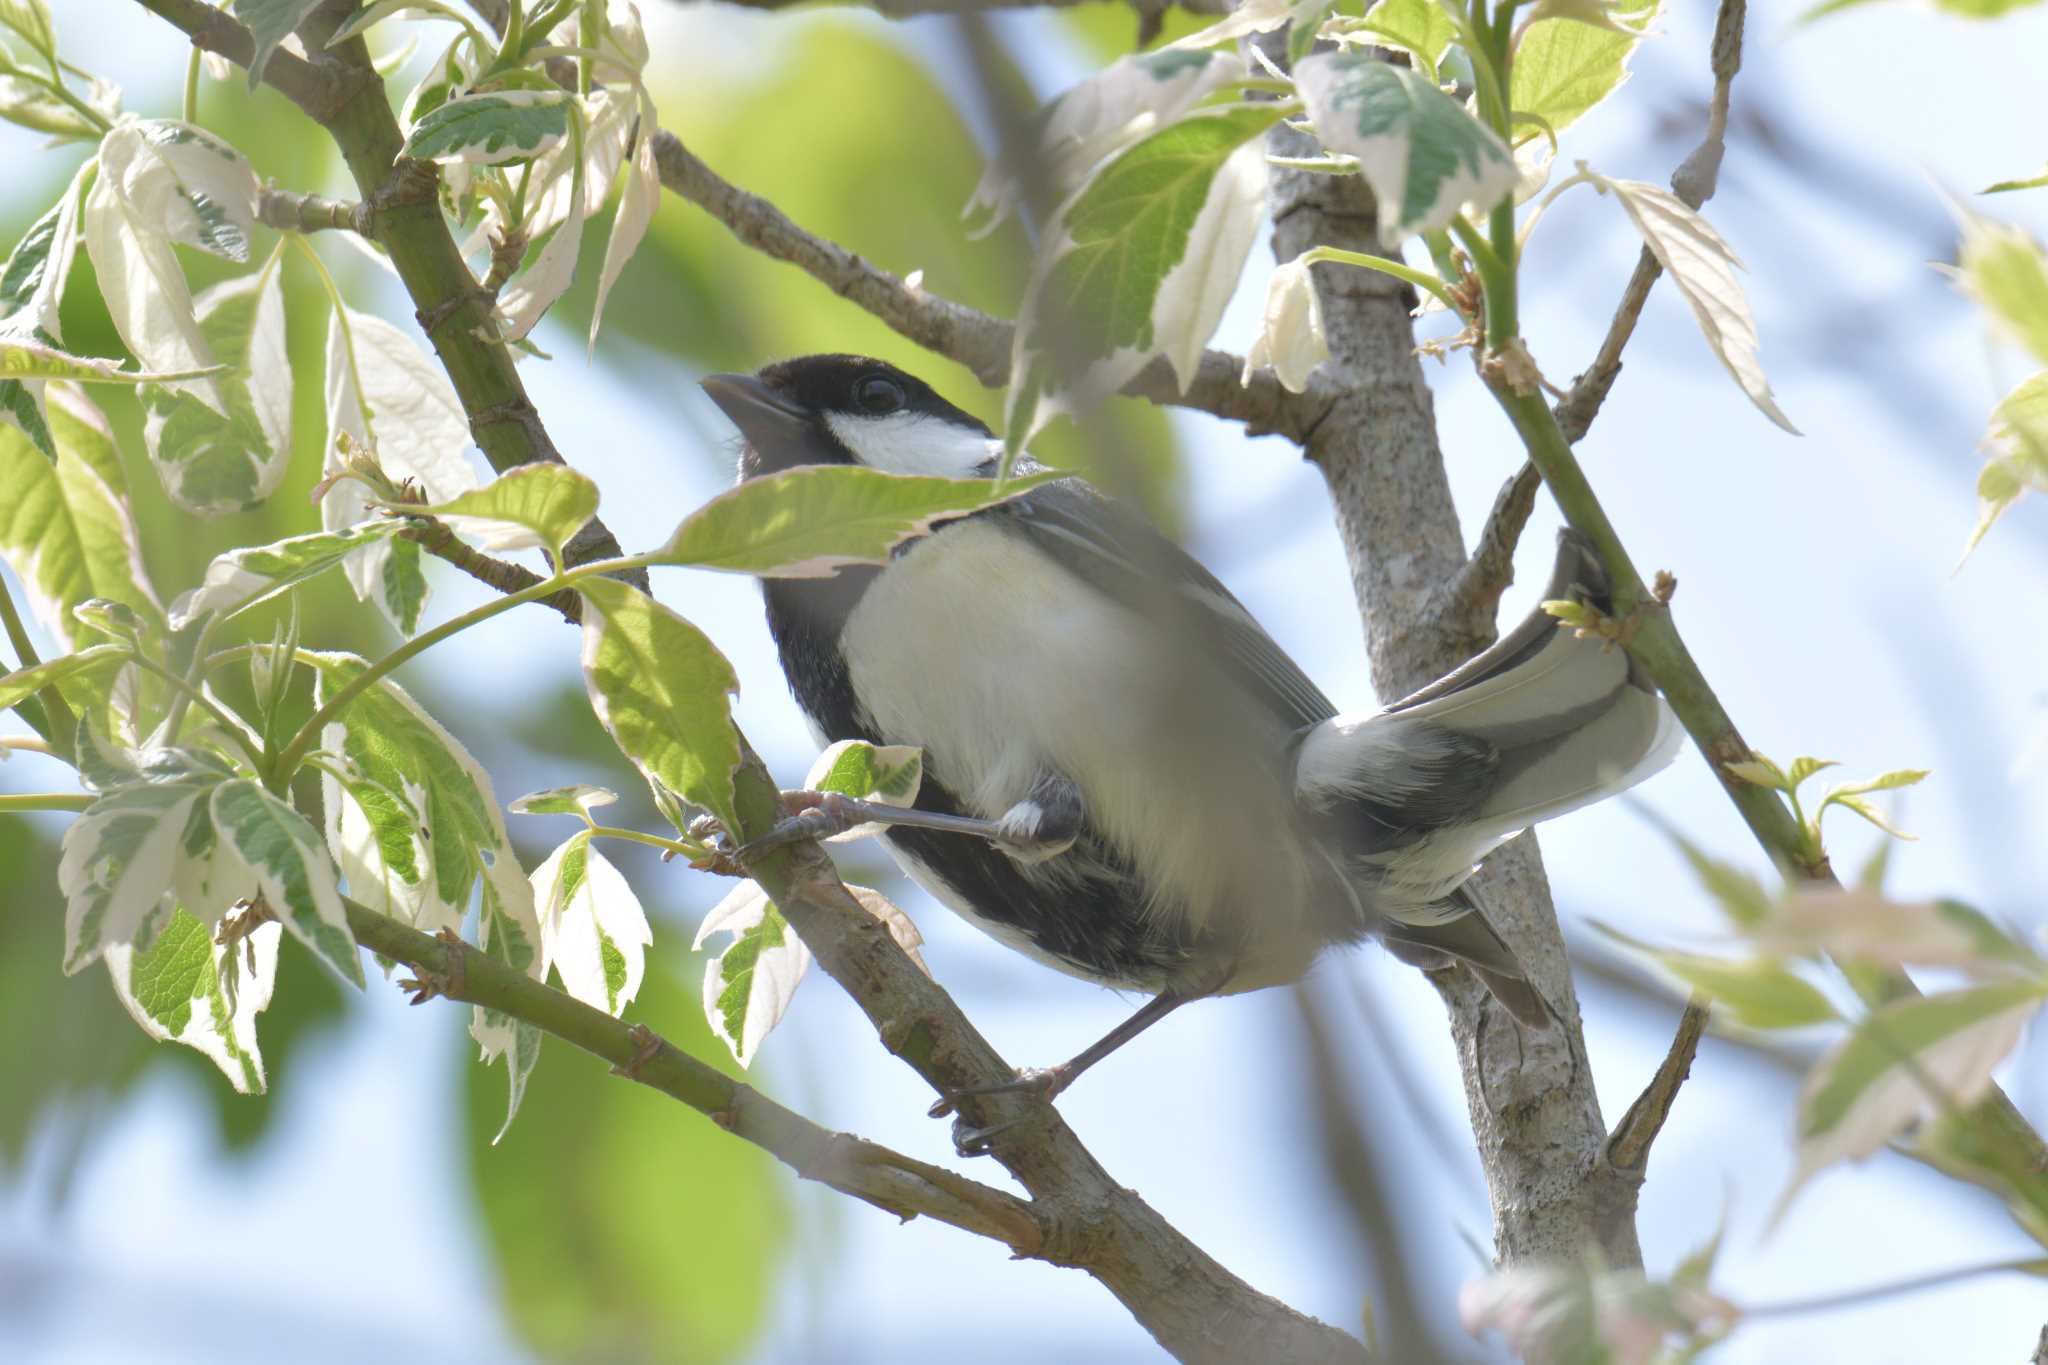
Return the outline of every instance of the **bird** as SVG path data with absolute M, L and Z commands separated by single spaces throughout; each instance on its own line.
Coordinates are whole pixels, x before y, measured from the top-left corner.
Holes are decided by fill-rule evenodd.
M 1185 1002 L 1294 982 L 1325 949 L 1373 938 L 1425 970 L 1465 964 L 1523 1027 L 1546 1029 L 1554 1013 L 1465 886 L 1484 854 L 1526 827 L 1627 789 L 1666 765 L 1680 736 L 1668 706 L 1627 650 L 1571 632 L 1541 610 L 1443 679 L 1376 711 L 1342 713 L 1217 578 L 1137 512 L 1075 477 L 1059 477 L 980 510 L 936 522 L 878 563 L 847 566 L 828 576 L 762 578 L 767 624 L 793 697 L 821 744 L 851 739 L 923 750 L 923 782 L 910 808 L 832 798 L 816 800 L 749 849 L 878 821 L 886 848 L 913 883 L 996 939 L 1070 975 L 1153 997 L 1124 1024 L 1065 1063 L 950 1097 L 1016 1087 L 1052 1098 L 1095 1063 Z M 902 475 L 994 478 L 1005 450 L 988 426 L 897 366 L 861 356 L 823 353 L 700 381 L 739 432 L 741 481 L 808 465 L 852 465 Z M 1611 610 L 1607 577 L 1589 541 L 1563 531 L 1547 596 Z

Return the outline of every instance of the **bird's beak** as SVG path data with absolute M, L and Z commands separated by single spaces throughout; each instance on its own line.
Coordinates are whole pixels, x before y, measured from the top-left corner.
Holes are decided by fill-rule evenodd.
M 735 374 L 712 374 L 701 380 L 701 387 L 742 432 L 752 457 L 748 475 L 833 460 L 836 454 L 827 444 L 809 412 L 786 399 L 754 376 Z

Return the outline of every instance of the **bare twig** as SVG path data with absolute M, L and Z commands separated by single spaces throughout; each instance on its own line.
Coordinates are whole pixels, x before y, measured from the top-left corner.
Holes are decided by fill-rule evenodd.
M 726 182 L 669 131 L 657 133 L 654 146 L 662 183 L 671 192 L 705 209 L 744 243 L 773 258 L 794 264 L 912 341 L 960 363 L 991 387 L 1007 383 L 1013 324 L 907 284 L 900 277 L 799 226 L 771 202 Z M 1181 393 L 1165 360 L 1156 361 L 1125 389 L 1126 394 L 1195 409 L 1245 423 L 1250 434 L 1279 433 L 1300 441 L 1335 400 L 1335 388 L 1326 381 L 1299 395 L 1288 393 L 1268 370 L 1254 373 L 1249 387 L 1240 383 L 1242 359 L 1210 349 L 1186 394 Z
M 1467 634 L 1478 635 L 1491 627 L 1502 595 L 1514 580 L 1513 559 L 1520 537 L 1532 512 L 1542 479 L 1533 464 L 1527 462 L 1502 485 L 1469 560 L 1450 578 L 1434 614 Z
M 819 1181 L 905 1219 L 925 1216 L 1004 1243 L 1020 1256 L 1038 1256 L 1046 1243 L 1039 1216 L 1028 1203 L 1005 1192 L 862 1139 L 824 1129 L 708 1065 L 656 1039 L 652 1050 L 642 1047 L 646 1033 L 467 946 L 458 936 L 430 936 L 350 900 L 346 905 L 350 927 L 360 945 L 413 968 L 422 999 L 438 997 L 500 1009 L 615 1064 L 622 1073 L 709 1116 L 722 1127 L 779 1157 L 803 1178 Z
M 1666 1121 L 1682 1084 L 1687 1079 L 1709 1016 L 1707 1001 L 1696 995 L 1687 1001 L 1669 1050 L 1646 1087 L 1616 1125 L 1605 1150 L 1608 1162 L 1615 1170 L 1640 1178 L 1646 1166 L 1649 1149 Z
M 257 209 L 258 220 L 274 229 L 307 233 L 324 230 L 347 230 L 368 237 L 372 232 L 373 215 L 369 205 L 360 202 L 336 200 L 317 195 L 267 188 L 260 193 Z
M 1721 0 L 1710 54 L 1714 82 L 1707 129 L 1700 143 L 1672 174 L 1670 185 L 1681 200 L 1697 211 L 1714 195 L 1724 152 L 1732 83 L 1739 70 L 1747 0 Z M 1578 376 L 1567 395 L 1556 405 L 1555 415 L 1569 442 L 1576 444 L 1586 434 L 1622 368 L 1622 355 L 1662 266 L 1649 248 L 1645 246 L 1592 365 Z
M 521 565 L 487 555 L 464 542 L 444 524 L 432 518 L 417 517 L 399 535 L 493 589 L 506 594 L 522 591 L 543 581 L 542 577 Z M 581 599 L 573 589 L 565 590 L 540 600 L 538 604 L 556 611 L 571 624 L 581 624 Z

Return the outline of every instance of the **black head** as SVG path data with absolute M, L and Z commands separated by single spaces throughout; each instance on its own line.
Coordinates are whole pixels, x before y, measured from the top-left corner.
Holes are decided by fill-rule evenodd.
M 717 374 L 702 380 L 703 388 L 737 426 L 745 439 L 740 472 L 743 479 L 807 464 L 828 463 L 860 464 L 893 472 L 963 477 L 991 474 L 1000 449 L 987 425 L 947 401 L 924 382 L 885 362 L 849 354 L 805 356 L 767 366 L 752 376 Z

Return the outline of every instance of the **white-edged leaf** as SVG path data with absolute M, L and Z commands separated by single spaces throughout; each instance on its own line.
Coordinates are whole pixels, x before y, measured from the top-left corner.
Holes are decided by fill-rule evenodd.
M 1801 1027 L 1835 1020 L 1839 1014 L 1821 991 L 1774 959 L 1729 959 L 1658 948 L 1595 920 L 1594 927 L 1608 937 L 1645 956 L 1693 990 L 1722 1006 L 1743 1026 L 1763 1030 Z
M 704 1008 L 712 1032 L 726 1042 L 740 1066 L 749 1066 L 763 1038 L 778 1024 L 813 960 L 810 953 L 759 884 L 744 880 L 704 917 L 691 947 L 700 951 L 711 933 L 730 932 L 734 940 L 707 965 L 703 991 Z
M 539 926 L 532 886 L 507 848 L 501 856 L 488 860 L 479 883 L 478 949 L 508 966 L 537 980 L 543 976 Z M 528 1079 L 537 1060 L 542 1035 L 535 1024 L 480 1005 L 473 1010 L 470 1034 L 480 1047 L 480 1060 L 487 1065 L 502 1054 L 508 1061 L 508 1103 L 506 1117 L 492 1144 L 500 1141 L 516 1117 Z
M 1644 182 L 1612 179 L 1591 171 L 1582 161 L 1578 169 L 1603 193 L 1611 190 L 1687 303 L 1711 348 L 1756 407 L 1788 433 L 1800 434 L 1778 406 L 1758 359 L 1758 343 L 1754 322 L 1738 276 L 1743 264 L 1715 229 L 1669 190 Z
M 1297 12 L 1313 8 L 1312 0 L 1246 0 L 1221 20 L 1168 45 L 1163 51 L 1196 51 L 1235 42 L 1250 35 L 1269 32 L 1293 20 Z
M 1304 391 L 1311 372 L 1329 356 L 1319 300 L 1307 262 L 1299 256 L 1276 267 L 1270 278 L 1259 333 L 1245 359 L 1241 382 L 1248 384 L 1256 369 L 1270 365 L 1282 386 L 1295 394 Z
M 248 260 L 261 187 L 248 161 L 235 148 L 208 131 L 176 120 L 142 119 L 121 124 L 103 140 L 100 152 L 100 177 L 122 198 L 138 228 L 227 259 L 243 263 Z
M 1816 1065 L 1801 1090 L 1798 1127 L 1798 1169 L 1779 1205 L 1780 1215 L 1809 1176 L 1833 1163 L 1866 1157 L 1920 1120 L 1970 1106 L 1990 1090 L 1993 1069 L 2016 1047 L 2026 1023 L 2048 999 L 2048 983 L 2038 979 L 2002 982 L 1894 1001 L 1874 1011 Z
M 218 385 L 228 402 L 230 414 L 252 423 L 265 440 L 258 476 L 258 498 L 270 495 L 282 475 L 292 452 L 292 370 L 286 350 L 286 327 L 281 265 L 284 244 L 281 240 L 257 272 L 225 281 L 206 290 L 195 300 L 201 328 L 217 360 L 231 369 Z
M 100 136 L 99 126 L 67 102 L 59 98 L 42 82 L 16 74 L 0 62 L 0 119 L 31 130 L 49 134 L 57 141 L 88 141 Z
M 1074 191 L 1106 157 L 1187 113 L 1204 98 L 1246 74 L 1245 62 L 1237 53 L 1189 50 L 1183 41 L 1156 52 L 1129 54 L 1065 91 L 1038 113 L 1029 152 L 1033 159 L 1027 176 L 1009 158 L 992 159 L 963 212 L 963 218 L 981 217 L 969 236 L 984 238 L 1018 209 L 1028 180 L 1041 176 L 1049 199 L 1058 202 Z M 1260 5 L 1254 0 L 1231 17 L 1240 20 Z
M 49 390 L 48 412 L 54 459 L 32 444 L 24 432 L 0 428 L 0 551 L 26 590 L 32 612 L 58 642 L 68 649 L 81 643 L 74 608 L 95 597 L 119 602 L 153 622 L 163 619 L 142 558 L 122 467 L 106 420 L 81 391 L 55 383 Z
M 630 585 L 606 578 L 589 578 L 576 583 L 584 603 L 582 663 L 588 696 L 597 718 L 629 759 L 670 791 L 715 816 L 728 831 L 736 830 L 733 778 L 741 760 L 739 736 L 730 719 L 729 697 L 738 691 L 738 680 L 729 662 L 698 628 Z
M 474 164 L 500 164 L 529 159 L 548 151 L 568 137 L 571 97 L 567 92 L 535 90 L 504 90 L 461 95 L 442 103 L 417 120 L 404 147 L 404 155 L 431 160 L 451 160 Z
M 201 586 L 179 597 L 173 605 L 168 622 L 175 631 L 210 613 L 229 616 L 268 600 L 341 563 L 349 554 L 395 533 L 404 523 L 387 520 L 367 522 L 335 532 L 314 532 L 265 545 L 232 550 L 217 556 L 209 565 Z
M 127 126 L 111 132 L 102 143 L 100 170 L 88 194 L 83 213 L 83 234 L 110 317 L 125 344 L 146 369 L 178 373 L 212 368 L 215 362 L 199 327 L 190 293 L 164 228 L 142 214 L 118 188 L 127 172 L 145 180 L 149 169 L 162 163 L 146 155 L 146 144 L 139 130 Z
M 573 282 L 581 247 L 585 218 L 582 195 L 568 195 L 569 216 L 545 230 L 537 242 L 538 250 L 530 250 L 525 264 L 508 282 L 499 295 L 497 310 L 504 339 L 515 342 L 524 338 Z
M 464 453 L 471 439 L 464 410 L 444 372 L 405 334 L 380 318 L 345 308 L 331 316 L 327 343 L 325 392 L 328 427 L 327 475 L 344 471 L 337 438 L 345 432 L 358 448 L 373 451 L 378 465 L 394 485 L 411 481 L 429 503 L 445 502 L 480 485 L 479 477 Z M 424 601 L 424 584 L 418 579 L 416 545 L 410 558 L 414 573 L 404 574 L 404 562 L 394 558 L 394 543 L 387 540 L 354 553 L 344 567 L 358 598 L 376 603 L 402 630 L 410 634 Z M 374 499 L 370 490 L 351 478 L 335 479 L 321 497 L 322 526 L 336 531 L 371 518 Z
M 765 577 L 825 577 L 850 564 L 885 562 L 893 548 L 927 530 L 934 521 L 988 507 L 1062 475 L 1057 470 L 998 481 L 895 474 L 854 465 L 813 465 L 749 479 L 710 500 L 683 521 L 660 553 L 660 561 Z
M 46 57 L 54 56 L 57 50 L 54 26 L 46 0 L 0 0 L 0 22 L 18 33 L 35 52 Z
M 659 207 L 661 190 L 658 166 L 655 159 L 652 118 L 643 118 L 638 143 L 623 177 L 618 204 L 607 239 L 607 245 L 590 323 L 588 347 L 594 349 L 606 302 L 623 269 L 640 244 Z
M 77 356 L 38 342 L 0 334 L 0 382 L 7 380 L 43 381 L 70 380 L 75 382 L 134 385 L 213 377 L 223 371 L 219 365 L 196 371 L 166 372 L 126 369 L 115 361 L 97 357 Z
M 372 811 L 331 772 L 323 768 L 322 794 L 330 847 L 355 899 L 429 932 L 460 927 L 478 882 L 488 866 L 517 865 L 487 773 L 457 739 L 396 684 L 384 678 L 353 700 L 320 738 L 324 750 L 338 759 L 341 772 L 352 780 L 366 780 L 402 800 Z M 300 656 L 315 669 L 315 702 L 323 703 L 367 666 L 354 655 L 305 651 Z M 396 840 L 408 815 L 425 830 L 424 845 Z M 392 856 L 409 847 L 417 860 L 408 868 L 394 868 Z M 530 912 L 530 891 L 521 873 L 517 879 Z M 515 912 L 521 896 L 504 901 Z
M 93 963 L 110 944 L 149 942 L 168 919 L 186 830 L 195 808 L 205 802 L 213 789 L 207 782 L 137 782 L 107 791 L 64 830 L 58 880 L 66 901 L 64 970 L 68 976 Z
M 97 158 L 89 158 L 74 175 L 55 204 L 31 225 L 0 268 L 0 317 L 9 324 L 6 330 L 19 336 L 41 332 L 61 341 L 59 303 L 81 239 L 81 214 L 86 180 L 97 173 Z
M 473 539 L 486 550 L 503 551 L 540 547 L 556 554 L 596 513 L 599 497 L 597 486 L 586 476 L 562 464 L 535 463 L 513 468 L 490 482 L 445 502 L 418 508 L 419 514 L 438 518 L 459 535 Z
M 865 741 L 847 740 L 831 744 L 815 761 L 802 786 L 808 790 L 833 793 L 905 809 L 914 803 L 923 778 L 923 752 L 918 746 L 876 746 Z M 855 826 L 831 837 L 829 842 L 848 842 L 880 831 L 881 826 L 871 822 Z
M 1647 25 L 1658 15 L 1659 0 L 1621 0 L 1609 6 L 1596 0 L 1546 0 L 1528 13 L 1526 29 L 1516 49 L 1509 79 L 1511 109 L 1545 120 L 1554 133 L 1562 132 L 1619 88 L 1628 78 L 1628 62 Z M 1517 142 L 1544 136 L 1539 130 L 1516 131 Z M 1605 24 L 1593 16 L 1605 15 Z
M 585 784 L 576 784 L 529 793 L 510 802 L 507 808 L 510 813 L 531 816 L 554 815 L 575 815 L 587 818 L 594 809 L 617 802 L 617 795 L 607 789 Z
M 323 0 L 234 0 L 234 14 L 249 30 L 254 42 L 254 50 L 248 68 L 248 88 L 253 91 L 259 83 L 263 70 L 278 47 Z
M 146 950 L 127 944 L 109 944 L 103 953 L 117 996 L 136 1022 L 151 1038 L 188 1045 L 210 1058 L 240 1094 L 262 1094 L 266 1088 L 266 1075 L 256 1036 L 256 1015 L 268 1006 L 273 990 L 281 926 L 275 922 L 261 924 L 237 943 L 217 944 L 210 928 L 182 909 L 173 914 Z
M 1086 407 L 1120 388 L 1156 357 L 1165 355 L 1183 391 L 1191 383 L 1203 350 L 1241 276 L 1262 213 L 1267 172 L 1261 135 L 1278 120 L 1280 105 L 1235 105 L 1193 113 L 1117 154 L 1062 206 L 1041 242 L 1014 338 L 1005 437 L 1007 449 L 1016 453 L 1056 412 Z
M 210 808 L 220 843 L 220 856 L 236 859 L 247 871 L 257 891 L 290 932 L 350 982 L 361 988 L 364 982 L 360 960 L 341 900 L 334 867 L 317 831 L 291 807 L 253 780 L 239 778 L 220 783 L 211 793 Z
M 1295 76 L 1320 140 L 1329 151 L 1356 156 L 1378 204 L 1380 236 L 1388 244 L 1418 233 L 1441 229 L 1469 202 L 1483 215 L 1515 188 L 1520 173 L 1503 142 L 1421 72 L 1350 52 L 1314 53 L 1304 60 Z
M 624 877 L 595 848 L 586 830 L 559 846 L 530 878 L 539 915 L 543 979 L 551 966 L 559 975 L 564 989 L 576 998 L 616 1017 L 634 999 L 643 979 L 645 950 L 653 939 L 644 911 Z

